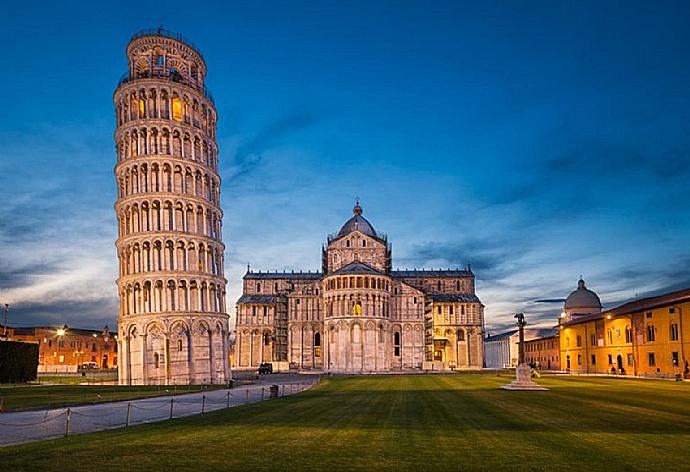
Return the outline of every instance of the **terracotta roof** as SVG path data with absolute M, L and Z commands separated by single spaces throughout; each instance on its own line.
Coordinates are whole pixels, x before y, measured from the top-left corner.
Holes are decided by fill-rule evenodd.
M 656 296 L 639 299 L 624 304 L 607 311 L 609 313 L 618 315 L 623 314 L 627 314 L 655 308 L 666 305 L 670 305 L 684 301 L 690 300 L 690 288 L 686 288 L 680 290 Z

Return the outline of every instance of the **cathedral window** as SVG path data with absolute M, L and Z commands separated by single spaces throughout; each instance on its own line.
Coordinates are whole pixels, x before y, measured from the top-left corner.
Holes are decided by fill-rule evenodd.
M 454 310 L 452 304 L 449 308 L 449 314 L 452 315 L 454 314 Z
M 267 316 L 268 312 L 268 308 L 269 307 L 265 306 L 263 308 L 263 315 L 266 316 Z
M 350 240 L 346 240 L 346 247 L 350 247 Z
M 441 306 L 437 306 L 437 314 L 441 314 L 442 310 Z
M 252 316 L 256 316 L 256 306 L 252 306 Z
M 465 339 L 465 334 L 463 330 L 458 330 L 458 341 L 464 341 Z
M 352 311 L 352 316 L 362 316 L 362 306 L 360 302 L 356 302 L 353 304 Z
M 264 336 L 264 345 L 269 347 L 271 339 L 270 333 L 265 333 Z
M 154 366 L 156 369 L 159 368 L 159 355 L 158 353 L 154 353 Z
M 394 336 L 394 354 L 396 357 L 400 357 L 401 339 L 400 332 L 395 331 Z
M 257 293 L 261 293 L 261 284 L 259 283 L 257 283 Z
M 183 349 L 183 345 L 182 340 L 178 340 L 177 342 L 177 346 L 178 352 L 181 352 Z
M 316 347 L 320 347 L 321 345 L 321 337 L 319 332 L 315 332 L 314 335 L 314 346 Z
M 362 240 L 362 246 L 365 247 L 366 247 L 366 240 Z

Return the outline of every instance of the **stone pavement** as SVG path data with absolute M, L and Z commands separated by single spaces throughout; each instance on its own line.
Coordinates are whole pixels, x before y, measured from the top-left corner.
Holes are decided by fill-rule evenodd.
M 279 385 L 279 396 L 295 394 L 313 386 L 318 382 L 318 378 L 308 378 L 273 379 L 267 378 L 257 385 L 244 386 L 232 389 L 217 390 L 170 396 L 164 396 L 135 400 L 111 402 L 47 410 L 38 410 L 4 413 L 0 414 L 0 446 L 22 443 L 127 426 L 189 416 L 269 399 L 271 383 Z

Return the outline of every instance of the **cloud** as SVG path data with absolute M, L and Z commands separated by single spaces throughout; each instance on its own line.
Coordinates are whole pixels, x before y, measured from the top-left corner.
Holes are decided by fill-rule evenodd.
M 8 326 L 32 326 L 37 325 L 60 326 L 66 324 L 75 328 L 100 329 L 105 325 L 109 326 L 111 330 L 116 331 L 118 304 L 117 297 L 103 297 L 86 300 L 62 300 L 47 302 L 24 302 L 11 305 L 8 322 Z
M 240 142 L 225 173 L 224 178 L 235 183 L 248 175 L 262 163 L 266 151 L 279 144 L 295 133 L 313 126 L 320 122 L 323 117 L 306 108 L 297 108 L 269 124 L 249 138 Z

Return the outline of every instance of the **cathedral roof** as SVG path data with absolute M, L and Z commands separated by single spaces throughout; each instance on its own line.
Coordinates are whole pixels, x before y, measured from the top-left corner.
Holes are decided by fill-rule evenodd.
M 385 275 L 384 273 L 364 263 L 357 261 L 355 261 L 342 267 L 336 271 L 328 275 L 332 275 L 357 274 L 364 275 Z
M 363 210 L 358 200 L 353 210 L 354 216 L 347 221 L 341 228 L 337 235 L 337 239 L 343 237 L 353 232 L 358 231 L 374 238 L 379 238 L 379 237 L 371 224 L 362 215 Z
M 318 280 L 322 278 L 322 272 L 293 272 L 295 271 L 287 272 L 262 272 L 248 271 L 243 278 L 246 279 L 268 279 L 291 280 L 295 279 Z
M 477 296 L 473 294 L 455 294 L 457 293 L 448 294 L 444 293 L 444 294 L 433 293 L 427 295 L 431 300 L 435 302 L 448 303 L 482 303 Z
M 275 304 L 278 300 L 278 296 L 268 295 L 244 295 L 240 297 L 237 303 L 240 304 L 242 303 L 247 304 Z
M 431 277 L 461 277 L 474 276 L 473 272 L 469 269 L 440 269 L 436 270 L 432 269 L 396 270 L 391 271 L 391 276 L 396 278 Z

